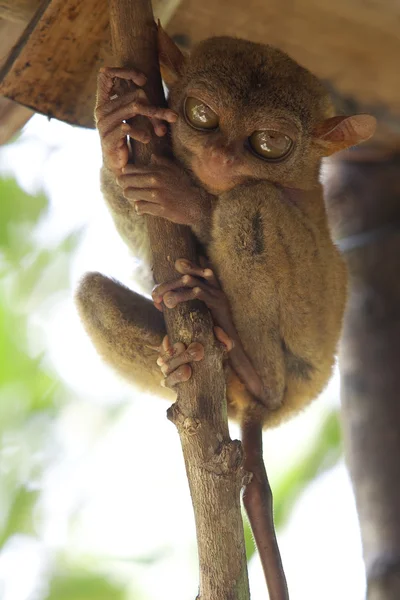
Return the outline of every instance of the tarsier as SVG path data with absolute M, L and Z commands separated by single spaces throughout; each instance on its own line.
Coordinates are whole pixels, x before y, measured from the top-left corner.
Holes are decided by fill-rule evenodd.
M 86 274 L 77 293 L 78 307 L 85 326 L 100 354 L 122 374 L 149 391 L 160 394 L 160 367 L 164 377 L 164 394 L 170 394 L 173 387 L 191 377 L 190 363 L 203 358 L 205 349 L 195 340 L 187 348 L 181 343 L 170 345 L 166 333 L 162 312 L 191 299 L 202 299 L 210 309 L 215 325 L 215 335 L 226 347 L 226 391 L 229 415 L 242 423 L 246 467 L 253 471 L 253 480 L 245 491 L 244 501 L 258 546 L 272 600 L 282 600 L 288 597 L 273 529 L 271 499 L 261 456 L 261 428 L 276 425 L 303 408 L 321 392 L 331 373 L 346 300 L 346 268 L 331 238 L 319 178 L 321 158 L 369 139 L 375 128 L 375 119 L 367 115 L 335 116 L 331 101 L 319 80 L 281 51 L 273 47 L 227 37 L 210 38 L 197 45 L 189 57 L 185 57 L 166 34 L 159 29 L 159 53 L 162 76 L 169 89 L 168 108 L 151 107 L 142 88 L 147 79 L 135 70 L 103 68 L 99 76 L 96 118 L 103 151 L 102 189 L 118 230 L 136 256 L 151 266 L 144 214 L 154 215 L 191 227 L 208 263 L 193 264 L 183 258 L 176 262 L 177 279 L 155 287 L 152 301 L 97 273 Z M 153 156 L 149 166 L 129 164 L 128 136 L 139 142 L 149 142 L 149 133 L 126 121 L 138 115 L 148 117 L 158 137 L 170 131 L 175 161 Z M 134 82 L 136 89 L 117 96 L 112 88 L 116 77 Z

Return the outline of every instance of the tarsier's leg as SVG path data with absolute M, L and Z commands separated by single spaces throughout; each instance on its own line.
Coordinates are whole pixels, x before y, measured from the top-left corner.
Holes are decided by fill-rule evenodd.
M 76 299 L 79 312 L 86 329 L 100 355 L 123 376 L 129 379 L 147 391 L 161 395 L 167 395 L 173 398 L 173 394 L 168 390 L 163 391 L 160 385 L 162 378 L 160 369 L 166 377 L 165 387 L 172 387 L 181 381 L 186 381 L 191 375 L 190 362 L 202 359 L 204 354 L 202 345 L 194 343 L 187 348 L 181 343 L 170 345 L 167 339 L 163 316 L 149 300 L 118 283 L 98 273 L 88 273 L 82 280 L 77 292 Z M 167 367 L 163 369 L 165 363 L 169 363 Z
M 233 319 L 245 351 L 262 381 L 262 396 L 258 396 L 270 411 L 282 408 L 286 384 L 286 370 L 280 330 L 281 309 L 280 280 L 286 273 L 286 265 L 282 259 L 282 272 L 278 260 L 275 256 L 275 250 L 279 243 L 273 236 L 274 225 L 271 220 L 268 204 L 270 200 L 266 196 L 270 188 L 263 181 L 263 186 L 254 184 L 239 186 L 219 197 L 213 216 L 212 241 L 208 248 L 209 255 L 231 307 Z
M 87 273 L 81 282 L 76 295 L 77 306 L 86 330 L 100 355 L 123 376 L 133 381 L 141 387 L 154 393 L 160 393 L 160 373 L 156 363 L 158 351 L 166 332 L 162 316 L 146 298 L 135 293 L 118 283 L 98 273 Z

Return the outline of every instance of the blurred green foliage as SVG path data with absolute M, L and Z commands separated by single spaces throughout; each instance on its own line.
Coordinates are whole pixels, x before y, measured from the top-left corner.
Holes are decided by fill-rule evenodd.
M 46 600 L 124 600 L 126 595 L 123 589 L 118 585 L 98 575 L 78 571 L 73 574 L 69 572 L 65 574 L 58 573 L 54 575 L 50 583 L 48 594 L 46 596 Z
M 5 552 L 14 539 L 40 539 L 41 491 L 43 477 L 48 464 L 57 457 L 57 448 L 52 434 L 53 420 L 67 395 L 66 388 L 47 364 L 44 350 L 36 352 L 32 348 L 29 316 L 44 300 L 48 303 L 52 295 L 69 290 L 69 266 L 71 255 L 79 239 L 79 233 L 70 235 L 57 244 L 49 247 L 39 240 L 38 229 L 48 209 L 48 199 L 42 194 L 30 195 L 20 189 L 13 179 L 2 179 L 0 183 L 0 439 L 0 553 Z M 123 600 L 127 597 L 125 586 L 119 582 L 112 582 L 100 573 L 72 565 L 66 565 L 66 560 L 56 556 L 34 597 L 39 600 Z M 57 277 L 48 277 L 56 263 Z M 43 451 L 51 445 L 51 452 Z

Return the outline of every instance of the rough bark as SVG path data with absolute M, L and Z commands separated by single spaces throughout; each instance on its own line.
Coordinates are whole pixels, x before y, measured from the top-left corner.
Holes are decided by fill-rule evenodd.
M 374 160 L 353 156 L 353 160 L 337 162 L 329 188 L 329 206 L 337 236 L 346 238 L 341 243 L 345 249 L 350 275 L 350 293 L 340 353 L 344 434 L 347 460 L 354 487 L 361 529 L 368 588 L 367 600 L 398 600 L 400 595 L 400 361 L 400 152 L 389 158 L 382 153 L 382 161 L 377 154 Z
M 214 342 L 210 315 L 203 304 L 191 302 L 165 313 L 168 332 L 173 341 L 180 340 L 187 344 L 195 340 L 205 344 L 205 359 L 193 367 L 193 376 L 189 382 L 180 386 L 177 402 L 169 409 L 169 417 L 176 425 L 180 436 L 194 509 L 196 523 L 200 570 L 200 589 L 198 598 L 202 600 L 244 600 L 249 598 L 249 593 L 242 520 L 240 506 L 240 493 L 244 475 L 241 444 L 229 438 L 221 351 Z M 132 66 L 144 72 L 149 78 L 145 89 L 151 103 L 161 105 L 164 101 L 158 64 L 156 30 L 149 0 L 110 0 L 110 20 L 115 59 L 118 66 Z M 194 244 L 189 229 L 163 220 L 149 217 L 147 223 L 153 254 L 155 281 L 160 282 L 175 278 L 174 262 L 178 257 L 196 258 Z M 135 161 L 148 162 L 152 152 L 169 154 L 167 141 L 158 139 L 146 146 L 138 144 L 134 147 Z

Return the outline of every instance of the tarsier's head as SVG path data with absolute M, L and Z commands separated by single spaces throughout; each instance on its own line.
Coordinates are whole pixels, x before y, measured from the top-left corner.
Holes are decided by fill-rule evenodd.
M 305 188 L 315 182 L 321 158 L 364 141 L 373 135 L 376 124 L 375 119 L 369 115 L 335 116 L 328 94 L 318 79 L 283 52 L 273 47 L 230 37 L 210 38 L 197 45 L 189 57 L 185 57 L 164 31 L 159 28 L 159 51 L 162 76 L 169 89 L 171 107 L 181 116 L 171 129 L 175 155 L 189 168 L 208 190 L 215 193 L 225 191 L 248 179 L 268 179 L 289 186 Z

